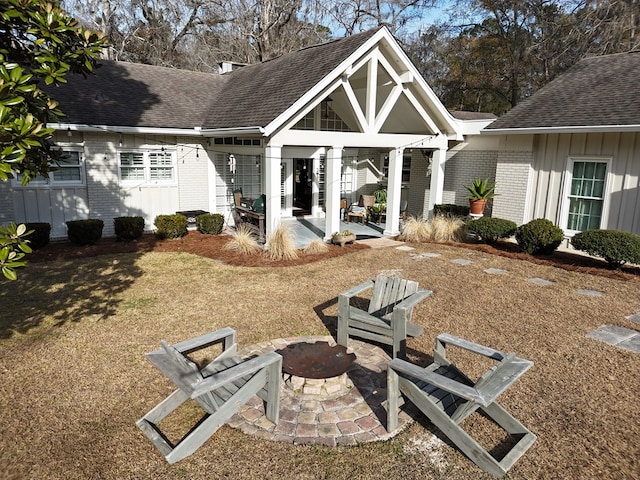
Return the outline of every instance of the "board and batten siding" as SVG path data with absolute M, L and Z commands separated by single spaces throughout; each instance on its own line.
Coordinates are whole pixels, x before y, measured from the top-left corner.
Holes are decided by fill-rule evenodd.
M 640 133 L 630 132 L 586 133 L 537 135 L 534 141 L 534 151 L 531 180 L 528 195 L 528 207 L 525 222 L 536 218 L 547 218 L 564 228 L 562 214 L 568 162 L 570 158 L 610 161 L 605 193 L 602 228 L 627 231 L 640 234 Z

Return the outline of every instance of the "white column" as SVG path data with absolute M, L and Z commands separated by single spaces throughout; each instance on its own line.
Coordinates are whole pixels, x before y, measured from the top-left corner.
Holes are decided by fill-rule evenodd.
M 340 230 L 340 194 L 341 172 L 342 156 L 343 146 L 334 146 L 327 151 L 325 170 L 325 211 L 325 240 L 330 239 L 332 234 Z
M 397 235 L 399 232 L 399 217 L 401 197 L 402 168 L 403 166 L 403 154 L 404 150 L 400 147 L 389 151 L 389 164 L 387 194 L 386 217 L 385 229 L 383 234 L 389 236 Z
M 433 215 L 433 209 L 435 204 L 441 204 L 443 200 L 444 178 L 447 149 L 445 147 L 437 150 L 433 153 L 432 160 L 431 178 L 427 217 L 432 219 Z
M 266 235 L 268 236 L 274 232 L 278 225 L 281 213 L 281 154 L 282 146 L 276 145 L 268 145 L 265 149 L 264 169 L 266 204 L 265 203 L 266 213 Z

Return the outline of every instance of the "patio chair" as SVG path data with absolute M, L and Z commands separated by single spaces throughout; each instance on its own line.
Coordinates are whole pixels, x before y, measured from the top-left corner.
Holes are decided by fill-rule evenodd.
M 534 364 L 530 361 L 517 357 L 512 353 L 508 354 L 447 334 L 437 336 L 433 364 L 422 368 L 400 359 L 395 359 L 388 363 L 388 432 L 394 431 L 398 425 L 398 412 L 401 393 L 405 396 L 470 459 L 484 471 L 498 477 L 502 477 L 536 440 L 536 436 L 531 432 L 495 401 L 507 389 Z M 478 409 L 509 434 L 517 441 L 499 461 L 461 427 L 461 423 Z M 446 357 L 447 344 L 458 347 L 499 362 L 474 382 L 454 366 Z
M 372 195 L 361 195 L 357 204 L 352 204 L 347 211 L 346 220 L 348 224 L 354 218 L 359 218 L 362 224 L 366 223 L 369 219 L 371 207 L 375 204 L 375 197 Z
M 340 294 L 338 300 L 338 314 L 337 343 L 346 347 L 349 336 L 355 336 L 392 346 L 392 358 L 406 357 L 406 342 L 407 336 L 416 337 L 423 333 L 423 328 L 411 322 L 412 313 L 415 305 L 430 295 L 431 291 L 418 289 L 418 282 L 397 278 L 378 275 L 375 281 L 368 281 Z M 361 309 L 351 304 L 354 297 L 373 288 L 367 311 Z
M 176 390 L 135 423 L 162 454 L 168 462 L 172 464 L 192 454 L 223 424 L 256 394 L 266 402 L 266 417 L 275 424 L 279 417 L 279 397 L 282 357 L 274 352 L 244 360 L 236 355 L 236 332 L 229 327 L 173 345 L 162 340 L 162 348 L 146 355 L 147 359 L 177 386 Z M 157 424 L 189 399 L 193 399 L 206 413 L 181 440 L 173 445 Z M 216 344 L 222 344 L 222 353 L 201 369 L 186 355 Z

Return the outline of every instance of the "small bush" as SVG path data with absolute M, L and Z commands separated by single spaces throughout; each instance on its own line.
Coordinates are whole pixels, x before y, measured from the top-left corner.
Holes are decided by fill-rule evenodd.
M 437 242 L 447 242 L 451 241 L 456 242 L 460 242 L 466 239 L 467 234 L 466 225 L 463 219 L 459 217 L 435 216 L 430 222 L 430 239 Z
M 188 221 L 186 216 L 179 214 L 175 214 L 173 215 L 160 215 L 155 218 L 154 223 L 156 229 L 155 233 L 158 238 L 163 239 L 174 239 L 184 237 L 187 233 L 187 229 Z
M 264 253 L 266 257 L 272 260 L 290 260 L 298 258 L 298 254 L 295 245 L 294 239 L 289 228 L 286 224 L 280 224 L 276 229 L 266 240 L 266 246 Z
M 30 241 L 28 245 L 33 249 L 36 250 L 45 246 L 49 243 L 50 237 L 51 225 L 48 223 L 43 223 L 38 222 L 34 223 L 26 223 L 26 227 L 27 231 L 34 231 L 25 238 Z
M 515 234 L 517 227 L 516 223 L 505 219 L 486 217 L 482 217 L 478 219 L 469 221 L 467 224 L 468 232 L 481 238 L 482 241 L 489 244 L 495 243 L 499 239 L 510 237 Z
M 143 217 L 139 216 L 126 216 L 122 217 L 118 217 L 114 218 L 114 227 L 116 236 L 119 241 L 131 241 L 140 237 L 141 237 L 144 231 L 144 227 L 145 223 Z
M 66 221 L 68 238 L 70 242 L 79 245 L 93 245 L 101 238 L 104 225 L 104 222 L 100 219 L 87 219 L 83 220 Z
M 547 219 L 539 218 L 541 219 L 535 219 L 526 224 L 522 225 L 516 230 L 515 237 L 518 244 L 523 251 L 530 254 L 549 254 L 554 252 L 564 239 L 564 234 L 562 230 Z
M 430 224 L 424 218 L 409 217 L 403 224 L 401 232 L 399 236 L 399 240 L 414 243 L 418 243 L 428 241 L 430 237 Z
M 572 246 L 593 256 L 604 258 L 610 267 L 615 269 L 626 263 L 640 264 L 640 236 L 632 233 L 613 230 L 600 230 L 594 229 L 585 231 L 575 234 L 571 240 Z
M 325 253 L 329 250 L 329 246 L 323 241 L 319 239 L 317 239 L 308 244 L 303 250 L 303 253 L 308 255 Z
M 232 250 L 244 254 L 253 254 L 258 252 L 260 248 L 255 235 L 246 225 L 241 225 L 236 227 L 236 231 L 232 239 L 223 246 L 224 250 Z
M 435 204 L 434 207 L 434 216 L 460 217 L 465 217 L 469 216 L 470 210 L 469 206 L 464 206 L 452 204 Z
M 219 214 L 211 214 L 207 213 L 196 216 L 196 223 L 198 231 L 204 234 L 210 234 L 217 235 L 221 233 L 224 225 L 224 219 L 223 215 Z

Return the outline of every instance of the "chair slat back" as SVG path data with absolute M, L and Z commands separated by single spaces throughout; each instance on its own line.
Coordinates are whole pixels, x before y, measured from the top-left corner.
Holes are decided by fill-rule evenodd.
M 168 378 L 177 386 L 186 393 L 190 394 L 194 388 L 203 378 L 202 374 L 196 364 L 190 360 L 173 346 L 169 344 L 165 341 L 161 341 L 162 346 L 165 354 L 166 362 L 163 362 L 163 367 L 159 367 Z
M 378 275 L 375 281 L 371 300 L 369 306 L 368 313 L 380 316 L 385 316 L 391 313 L 395 305 L 417 291 L 419 286 L 418 282 L 394 277 L 387 277 L 383 275 Z

